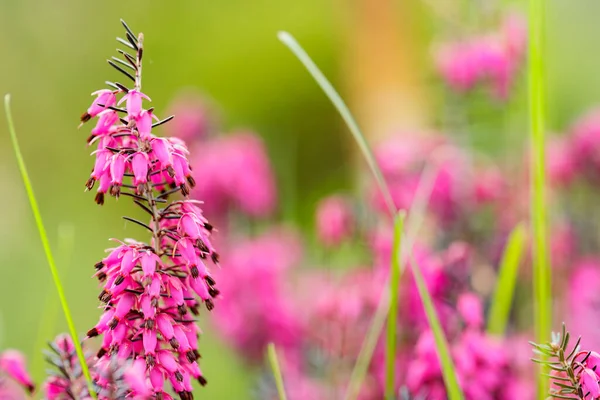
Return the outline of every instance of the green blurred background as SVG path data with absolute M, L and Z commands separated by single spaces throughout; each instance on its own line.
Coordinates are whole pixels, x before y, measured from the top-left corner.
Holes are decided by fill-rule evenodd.
M 102 257 L 111 237 L 141 237 L 145 233 L 132 224 L 125 224 L 119 216 L 136 214 L 129 202 L 109 200 L 101 209 L 93 202 L 93 194 L 82 192 L 92 161 L 85 143 L 89 127 L 77 130 L 78 118 L 91 100 L 89 93 L 102 87 L 105 80 L 117 79 L 117 74 L 104 61 L 114 53 L 116 36 L 121 34 L 120 18 L 124 18 L 134 30 L 145 33 L 144 86 L 159 114 L 182 88 L 197 88 L 219 106 L 226 130 L 241 126 L 258 131 L 265 139 L 280 183 L 281 216 L 309 228 L 316 199 L 330 191 L 351 188 L 355 168 L 354 145 L 336 113 L 311 79 L 275 36 L 282 28 L 294 34 L 345 95 L 355 65 L 349 61 L 348 50 L 353 48 L 353 13 L 359 6 L 360 0 L 322 0 L 138 1 L 1 0 L 0 5 L 0 92 L 12 94 L 14 119 L 47 230 L 58 252 L 58 231 L 73 232 L 73 255 L 59 266 L 79 332 L 83 334 L 98 320 L 97 283 L 91 277 L 94 263 Z M 0 237 L 0 348 L 14 347 L 26 351 L 38 379 L 43 375 L 39 343 L 67 329 L 62 315 L 41 315 L 54 298 L 54 288 L 11 149 L 4 116 L 0 118 L 0 177 L 2 183 Z M 598 50 L 600 2 L 593 0 L 554 0 L 549 3 L 548 46 L 550 129 L 558 131 L 600 98 L 600 56 Z M 207 321 L 200 321 L 206 333 L 202 339 L 203 369 L 210 383 L 202 392 L 204 398 L 232 399 L 249 398 L 252 374 L 213 333 Z M 424 94 L 433 98 L 438 92 L 428 64 L 429 45 L 439 25 L 435 12 L 430 12 L 435 0 L 424 3 L 398 0 L 398 23 L 410 21 L 413 37 L 409 37 L 422 73 Z M 483 148 L 498 141 L 493 114 L 484 129 L 471 133 Z M 432 98 L 426 113 L 430 121 L 436 121 L 440 100 Z M 516 136 L 526 137 L 527 125 L 516 125 Z M 353 90 L 351 104 L 360 104 L 360 94 Z M 400 117 L 405 109 L 392 110 Z M 375 60 L 385 67 L 386 59 Z

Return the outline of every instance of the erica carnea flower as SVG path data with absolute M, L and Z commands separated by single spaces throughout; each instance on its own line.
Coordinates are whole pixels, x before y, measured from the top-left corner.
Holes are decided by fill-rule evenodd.
M 184 142 L 177 138 L 156 137 L 152 132 L 155 127 L 169 121 L 172 117 L 160 120 L 155 116 L 153 108 L 145 108 L 145 103 L 151 99 L 141 91 L 142 73 L 143 35 L 136 36 L 124 23 L 127 40 L 118 40 L 129 49 L 119 51 L 123 58 L 108 62 L 134 82 L 132 87 L 109 82 L 110 89 L 95 92 L 96 98 L 82 118 L 83 123 L 95 117 L 97 121 L 88 142 L 96 147 L 94 168 L 85 186 L 90 190 L 97 184 L 96 203 L 103 204 L 107 193 L 115 197 L 127 195 L 150 216 L 149 224 L 129 218 L 125 218 L 145 228 L 153 235 L 149 243 L 132 240 L 118 241 L 116 246 L 108 251 L 108 255 L 96 264 L 96 276 L 103 286 L 98 299 L 103 303 L 103 314 L 96 326 L 88 331 L 88 337 L 103 336 L 95 367 L 95 380 L 101 394 L 112 390 L 115 372 L 124 369 L 118 377 L 128 383 L 128 397 L 170 399 L 165 387 L 169 384 L 182 399 L 192 399 L 192 378 L 204 385 L 206 381 L 197 362 L 199 358 L 198 341 L 200 331 L 194 319 L 203 303 L 209 311 L 214 307 L 213 299 L 219 294 L 207 263 L 218 263 L 219 257 L 211 242 L 212 225 L 204 218 L 199 201 L 184 199 L 167 204 L 167 196 L 179 192 L 186 197 L 195 183 L 188 160 L 188 152 Z
M 17 350 L 8 349 L 0 353 L 0 386 L 3 386 L 3 379 L 2 375 L 9 377 L 24 388 L 30 393 L 34 392 L 35 387 L 26 367 L 25 357 Z

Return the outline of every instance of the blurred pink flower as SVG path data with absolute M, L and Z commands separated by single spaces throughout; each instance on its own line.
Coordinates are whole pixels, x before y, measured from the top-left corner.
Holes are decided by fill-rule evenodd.
M 318 203 L 316 214 L 317 235 L 326 246 L 334 246 L 340 243 L 352 234 L 354 222 L 354 218 L 350 203 L 347 199 L 341 196 L 331 196 L 323 199 Z
M 552 184 L 559 187 L 571 183 L 577 172 L 577 164 L 580 163 L 575 156 L 573 146 L 571 142 L 571 138 L 558 137 L 554 137 L 547 143 L 546 158 L 547 162 L 546 167 L 549 179 Z
M 176 116 L 170 123 L 164 127 L 168 136 L 176 136 L 189 143 L 190 147 L 194 147 L 198 141 L 205 139 L 210 131 L 213 127 L 212 115 L 211 111 L 206 102 L 200 95 L 194 92 L 189 91 L 180 94 L 173 100 L 168 109 L 169 114 Z
M 600 261 L 596 258 L 589 257 L 579 261 L 574 264 L 572 268 L 572 273 L 569 280 L 568 287 L 566 307 L 568 311 L 565 316 L 572 337 L 582 336 L 582 347 L 596 349 L 600 348 L 600 335 L 594 323 L 589 323 L 592 321 L 600 321 Z
M 35 390 L 35 386 L 27 370 L 25 357 L 18 350 L 9 349 L 0 353 L 0 371 L 7 375 L 25 388 L 30 394 Z
M 227 212 L 230 206 L 234 206 L 246 214 L 256 217 L 264 217 L 273 212 L 276 206 L 276 195 L 275 178 L 262 141 L 257 135 L 249 132 L 241 132 L 205 141 L 199 146 L 201 156 L 192 162 L 193 169 L 197 171 L 196 180 L 198 185 L 193 195 L 206 201 L 205 209 L 208 215 L 217 217 Z
M 460 295 L 457 302 L 457 309 L 460 315 L 468 327 L 478 329 L 483 328 L 484 323 L 483 306 L 479 297 L 475 293 L 467 292 Z

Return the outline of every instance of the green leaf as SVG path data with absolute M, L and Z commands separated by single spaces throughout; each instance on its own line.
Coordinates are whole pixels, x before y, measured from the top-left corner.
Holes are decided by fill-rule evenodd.
M 71 314 L 58 273 L 47 235 L 42 220 L 37 201 L 35 197 L 23 157 L 18 142 L 11 113 L 10 104 L 10 96 L 8 93 L 5 97 L 5 111 L 12 144 L 13 148 L 35 221 L 51 273 L 67 323 L 88 387 L 90 393 L 95 400 L 97 398 L 93 386 L 90 374 Z
M 391 276 L 389 281 L 390 299 L 390 303 L 387 321 L 387 338 L 385 360 L 386 358 L 386 378 L 385 395 L 387 400 L 395 400 L 395 372 L 396 350 L 397 326 L 398 305 L 399 297 L 399 288 L 401 272 L 400 266 L 401 262 L 400 256 L 401 252 L 402 235 L 405 216 L 405 212 L 399 212 L 395 219 L 394 226 L 394 237 L 391 261 Z
M 524 251 L 526 239 L 526 230 L 524 224 L 521 223 L 515 227 L 509 236 L 506 247 L 504 251 L 500 265 L 497 283 L 495 293 L 491 304 L 491 308 L 488 319 L 488 333 L 495 335 L 504 335 L 510 314 L 516 283 L 517 273 Z
M 286 395 L 279 363 L 276 350 L 274 343 L 269 343 L 267 346 L 267 355 L 273 374 L 278 394 L 279 400 L 286 400 Z
M 411 265 L 413 274 L 422 303 L 424 307 L 427 319 L 435 339 L 436 348 L 442 370 L 443 379 L 445 384 L 447 395 L 449 400 L 463 400 L 464 396 L 458 382 L 453 361 L 450 354 L 448 342 L 443 331 L 440 321 L 434 306 L 433 301 L 427 287 L 419 266 L 411 255 Z
M 394 203 L 389 189 L 383 177 L 383 175 L 378 165 L 365 137 L 362 133 L 357 123 L 343 100 L 329 81 L 310 57 L 290 33 L 282 31 L 278 33 L 278 37 L 281 42 L 286 45 L 305 67 L 315 80 L 336 108 L 344 120 L 351 132 L 371 170 L 379 187 L 391 216 L 395 216 L 398 211 Z
M 529 28 L 528 55 L 528 83 L 531 157 L 532 163 L 530 184 L 531 188 L 531 217 L 533 232 L 532 260 L 533 268 L 534 326 L 536 341 L 540 343 L 546 342 L 552 328 L 551 316 L 552 312 L 551 273 L 547 244 L 549 232 L 547 224 L 546 181 L 545 154 L 546 149 L 545 138 L 545 56 L 544 52 L 545 44 L 545 0 L 529 0 L 528 24 Z M 537 398 L 541 400 L 545 398 L 548 391 L 548 381 L 539 373 L 537 379 Z M 546 371 L 546 367 L 540 367 L 540 372 Z

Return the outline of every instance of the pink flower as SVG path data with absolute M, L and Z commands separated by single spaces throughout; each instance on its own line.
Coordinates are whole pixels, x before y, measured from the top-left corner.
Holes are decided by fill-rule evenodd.
M 586 348 L 600 348 L 600 336 L 594 326 L 590 321 L 594 321 L 600 319 L 600 311 L 597 306 L 600 304 L 600 261 L 594 258 L 587 258 L 577 262 L 571 267 L 573 271 L 568 282 L 566 308 L 568 312 L 565 317 L 573 337 L 582 336 L 582 346 Z
M 191 147 L 197 144 L 201 146 L 201 140 L 206 138 L 214 123 L 211 119 L 210 109 L 208 107 L 205 100 L 197 94 L 193 92 L 187 92 L 178 95 L 169 108 L 170 113 L 176 115 L 176 118 L 166 126 L 167 133 L 172 136 L 176 136 L 190 143 Z
M 484 323 L 483 318 L 483 308 L 480 300 L 478 296 L 473 293 L 464 293 L 459 296 L 457 304 L 457 308 L 460 315 L 467 325 L 472 328 L 481 329 Z
M 317 207 L 316 217 L 317 233 L 319 237 L 326 246 L 333 246 L 338 244 L 351 235 L 353 228 L 353 216 L 350 204 L 344 197 L 338 196 L 330 196 L 320 201 Z
M 18 350 L 4 350 L 0 355 L 0 371 L 2 371 L 28 390 L 31 394 L 34 390 L 35 386 L 26 368 L 26 362 L 24 357 Z
M 584 394 L 586 399 L 597 399 L 600 395 L 600 385 L 598 381 L 598 377 L 593 370 L 588 368 L 584 368 L 580 375 L 579 380 Z
M 82 122 L 86 122 L 90 119 L 96 116 L 108 108 L 108 107 L 115 106 L 116 102 L 116 98 L 115 94 L 112 90 L 104 89 L 92 93 L 92 95 L 96 95 L 96 98 L 88 109 L 86 113 L 83 114 L 81 118 Z

